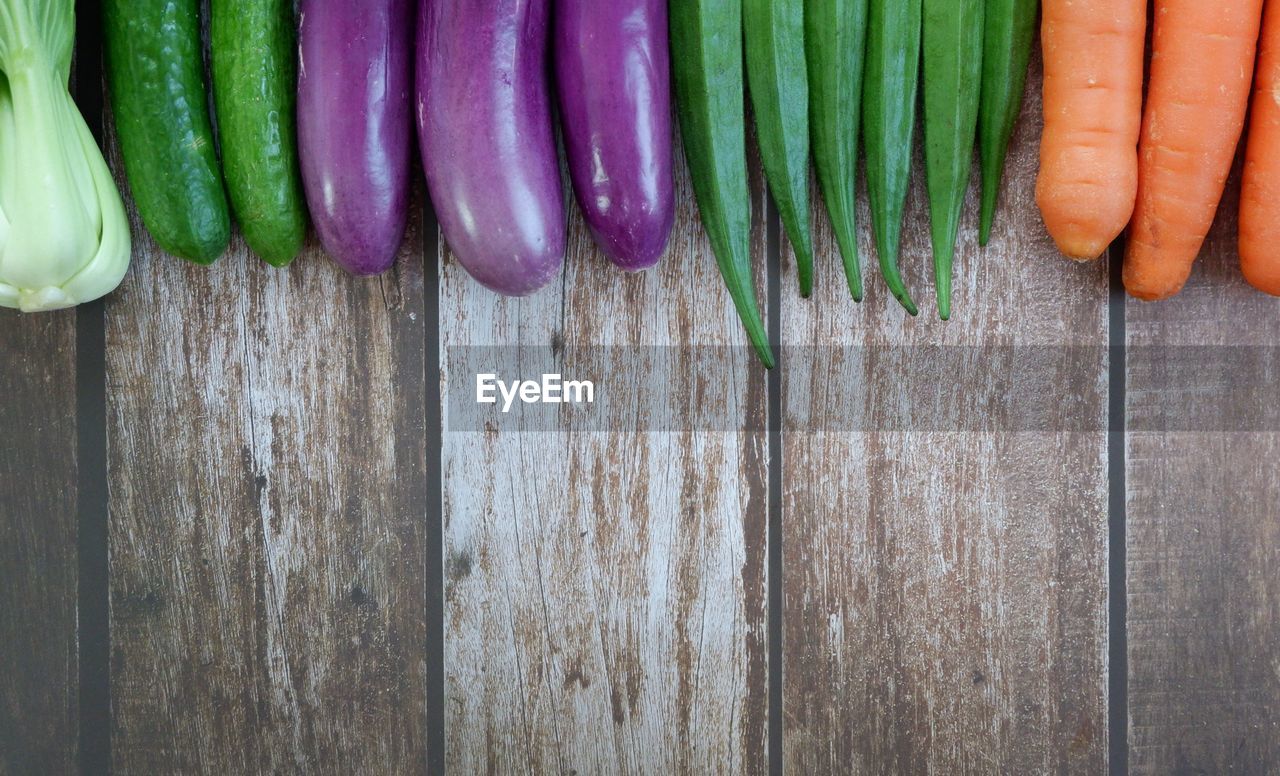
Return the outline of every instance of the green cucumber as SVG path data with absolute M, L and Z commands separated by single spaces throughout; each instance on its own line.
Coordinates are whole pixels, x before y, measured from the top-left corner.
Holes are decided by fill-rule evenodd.
M 230 238 L 230 217 L 217 157 L 204 80 L 199 0 L 106 0 L 104 9 L 106 69 L 116 130 L 133 196 L 146 227 L 161 248 L 170 253 L 203 265 L 213 262 L 225 252 Z
M 746 153 L 742 11 L 741 0 L 681 0 L 670 5 L 670 30 L 673 75 L 681 133 L 700 215 L 725 283 L 752 344 L 765 366 L 772 368 L 775 362 L 756 297 L 751 266 L 751 206 Z
M 946 321 L 950 316 L 953 263 L 960 218 L 969 181 L 977 129 L 982 73 L 983 0 L 924 0 L 923 31 L 924 149 L 939 316 Z
M 987 0 L 985 11 L 979 139 L 982 174 L 982 197 L 979 241 L 984 247 L 989 242 L 1003 176 L 1007 152 L 1017 118 L 1021 112 L 1029 62 L 1035 39 L 1038 0 Z
M 882 275 L 892 294 L 912 316 L 919 311 L 906 289 L 898 266 L 903 215 L 910 181 L 918 93 L 922 19 L 922 0 L 871 0 L 870 4 L 864 85 L 863 124 L 867 181 L 873 226 Z
M 804 0 L 743 0 L 743 13 L 747 74 L 764 171 L 796 258 L 802 297 L 811 296 L 813 283 L 813 250 L 810 226 L 809 177 L 809 100 L 805 52 Z
M 805 8 L 806 50 L 809 77 L 812 150 L 818 181 L 842 258 L 849 290 L 854 301 L 862 301 L 863 288 L 857 239 L 856 198 L 857 150 L 860 130 L 862 83 L 867 25 L 867 0 L 807 0 Z
M 263 260 L 274 266 L 286 266 L 296 257 L 305 242 L 308 221 L 297 154 L 296 113 L 296 74 L 297 44 L 293 0 L 212 0 L 210 21 L 213 88 L 226 185 L 232 209 L 248 247 Z

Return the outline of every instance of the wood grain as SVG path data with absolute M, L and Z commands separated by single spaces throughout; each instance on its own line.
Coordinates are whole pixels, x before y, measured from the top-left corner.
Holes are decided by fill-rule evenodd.
M 446 430 L 443 453 L 445 578 L 447 766 L 454 773 L 761 773 L 766 766 L 767 680 L 766 578 L 767 435 L 761 431 L 678 430 L 661 433 L 575 433 L 567 424 L 554 433 Z M 615 269 L 595 250 L 575 212 L 566 271 L 559 285 L 524 300 L 501 299 L 472 282 L 441 243 L 441 340 L 450 347 L 520 344 L 532 353 L 597 346 L 746 346 L 743 334 L 696 218 L 687 172 L 678 172 L 678 219 L 669 253 L 658 269 L 630 277 Z M 764 429 L 765 375 L 744 352 L 728 379 L 742 388 L 732 406 L 716 408 L 753 429 Z M 642 386 L 612 383 L 600 387 L 618 401 L 641 401 Z M 448 396 L 449 381 L 474 381 L 474 375 L 449 372 L 448 352 L 442 352 L 442 395 Z M 762 198 L 756 181 L 757 245 L 763 252 Z
M 76 373 L 75 311 L 23 315 L 0 310 L 0 475 L 0 678 L 0 774 L 73 773 L 77 759 L 78 655 L 76 632 L 77 554 Z
M 312 247 L 288 270 L 275 271 L 252 257 L 239 241 L 217 265 L 204 269 L 161 254 L 135 219 L 136 250 L 132 272 L 107 309 L 112 646 L 113 763 L 116 773 L 417 773 L 425 767 L 425 446 L 423 282 L 420 224 L 415 216 L 398 265 L 383 279 L 352 279 Z
M 904 233 L 903 272 L 921 307 L 920 318 L 909 319 L 887 292 L 875 264 L 864 193 L 860 215 L 868 297 L 859 307 L 849 300 L 825 215 L 819 219 L 817 293 L 807 302 L 794 293 L 794 265 L 784 252 L 784 488 L 785 693 L 784 752 L 789 773 L 1099 773 L 1106 767 L 1106 394 L 1107 278 L 1104 264 L 1077 265 L 1057 257 L 1032 204 L 1040 111 L 1038 63 L 1011 154 L 1001 213 L 989 248 L 976 248 L 977 178 L 966 206 L 957 264 L 953 321 L 942 324 L 936 314 L 920 158 Z M 933 381 L 956 381 L 953 375 L 878 368 L 884 349 L 921 346 L 1098 347 L 1096 368 L 1058 386 L 1064 401 L 1062 429 L 1034 431 L 858 426 L 819 419 L 821 406 L 860 391 L 872 418 L 903 397 L 927 394 Z M 1004 379 L 992 350 L 991 374 L 966 377 L 948 390 L 950 395 L 987 395 Z M 1085 408 L 1085 425 L 1066 423 L 1067 404 Z
M 1280 429 L 1268 426 L 1251 433 L 1216 431 L 1175 423 L 1170 428 L 1131 429 L 1127 439 L 1128 632 L 1131 772 L 1135 774 L 1194 773 L 1270 774 L 1280 771 L 1280 528 Z M 1239 274 L 1235 235 L 1239 175 L 1235 175 L 1190 283 L 1175 300 L 1151 305 L 1132 301 L 1127 305 L 1128 371 L 1128 412 L 1131 423 L 1160 409 L 1183 416 L 1223 395 L 1214 370 L 1176 370 L 1181 383 L 1169 385 L 1166 358 L 1180 346 L 1275 346 L 1280 339 L 1280 302 L 1251 289 Z M 1274 396 L 1274 382 L 1258 385 L 1262 396 Z M 1259 380 L 1252 374 L 1229 376 L 1233 380 Z

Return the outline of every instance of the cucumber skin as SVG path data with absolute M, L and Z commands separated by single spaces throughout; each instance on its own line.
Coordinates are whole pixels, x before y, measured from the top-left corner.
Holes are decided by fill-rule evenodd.
M 867 182 L 873 226 L 881 272 L 892 294 L 912 316 L 919 312 L 903 283 L 898 265 L 903 217 L 910 180 L 919 83 L 922 25 L 922 0 L 870 0 L 863 106 L 863 125 Z
M 924 0 L 923 65 L 925 160 L 939 318 L 949 320 L 953 265 L 960 219 L 969 182 L 978 125 L 979 101 L 982 77 L 983 0 Z
M 297 37 L 292 0 L 212 0 L 210 21 L 213 85 L 224 174 L 232 209 L 248 247 L 263 260 L 276 267 L 287 266 L 301 250 L 306 238 L 308 219 L 298 162 L 296 120 L 297 70 Z
M 157 243 L 168 253 L 201 264 L 210 264 L 225 252 L 230 240 L 230 216 L 217 156 L 204 81 L 198 0 L 106 0 L 104 9 L 106 68 L 114 120 L 132 193 L 143 222 Z
M 840 251 L 851 296 L 857 302 L 863 298 L 860 255 L 857 241 L 856 198 L 857 154 L 861 124 L 861 105 L 868 9 L 866 0 L 806 0 L 805 14 L 807 63 L 809 71 L 812 149 L 817 177 Z
M 751 264 L 751 206 L 747 167 L 741 0 L 680 0 L 669 5 L 673 80 L 681 134 L 702 222 L 728 289 L 751 342 L 764 365 L 770 369 L 776 364 L 755 294 Z
M 809 174 L 810 154 L 808 81 L 805 54 L 804 0 L 744 0 L 743 5 L 747 76 L 757 129 L 757 135 L 765 174 L 796 256 L 801 296 L 811 296 L 813 284 L 813 251 L 810 227 Z
M 1030 59 L 1036 35 L 1039 0 L 988 0 L 984 24 L 983 63 L 980 116 L 979 143 L 982 174 L 982 199 L 979 243 L 983 246 L 988 245 L 998 202 L 1009 143 L 1022 107 Z

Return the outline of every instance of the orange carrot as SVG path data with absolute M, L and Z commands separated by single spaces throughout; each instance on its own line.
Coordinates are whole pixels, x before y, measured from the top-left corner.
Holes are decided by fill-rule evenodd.
M 1137 146 L 1141 122 L 1143 66 L 1147 0 L 1044 0 L 1042 14 L 1042 44 L 1044 56 L 1044 122 L 1036 196 L 1046 227 L 1061 251 L 1071 259 L 1095 260 L 1123 230 L 1132 213 L 1137 185 Z
M 1122 274 L 1127 292 L 1140 299 L 1157 300 L 1174 296 L 1184 285 L 1216 213 L 1244 126 L 1262 10 L 1263 0 L 1156 0 L 1151 73 L 1139 152 L 1138 195 Z
M 1280 3 L 1273 3 L 1265 9 L 1254 87 L 1239 214 L 1239 250 L 1241 269 L 1247 281 L 1261 291 L 1280 296 Z

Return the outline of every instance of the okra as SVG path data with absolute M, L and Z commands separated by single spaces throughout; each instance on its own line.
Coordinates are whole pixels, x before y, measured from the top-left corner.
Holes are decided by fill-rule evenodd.
M 818 181 L 841 256 L 850 293 L 855 301 L 860 301 L 864 295 L 857 239 L 856 200 L 857 152 L 861 122 L 862 83 L 867 27 L 868 0 L 807 0 L 805 11 L 806 52 L 809 80 L 812 151 Z
M 892 294 L 912 316 L 919 311 L 905 287 L 898 265 L 903 214 L 910 181 L 918 89 L 922 27 L 922 0 L 870 0 L 864 88 L 863 113 L 866 172 L 873 228 L 882 275 Z
M 977 127 L 982 72 L 983 0 L 924 0 L 923 55 L 925 162 L 939 317 L 946 321 L 950 316 L 953 262 L 960 218 L 968 186 Z
M 982 174 L 982 194 L 979 241 L 982 246 L 988 245 L 999 196 L 1009 143 L 1022 106 L 1030 56 L 1035 38 L 1038 0 L 987 0 L 985 13 L 979 139 Z
M 772 368 L 775 362 L 756 297 L 751 266 L 751 207 L 746 152 L 742 9 L 741 0 L 681 0 L 670 5 L 670 28 L 673 74 L 682 138 L 698 207 L 722 276 L 751 342 L 765 366 Z
M 804 0 L 743 0 L 744 27 L 747 74 L 764 172 L 796 258 L 802 297 L 811 295 L 813 280 L 813 252 L 810 225 L 809 180 L 809 98 L 805 54 Z

